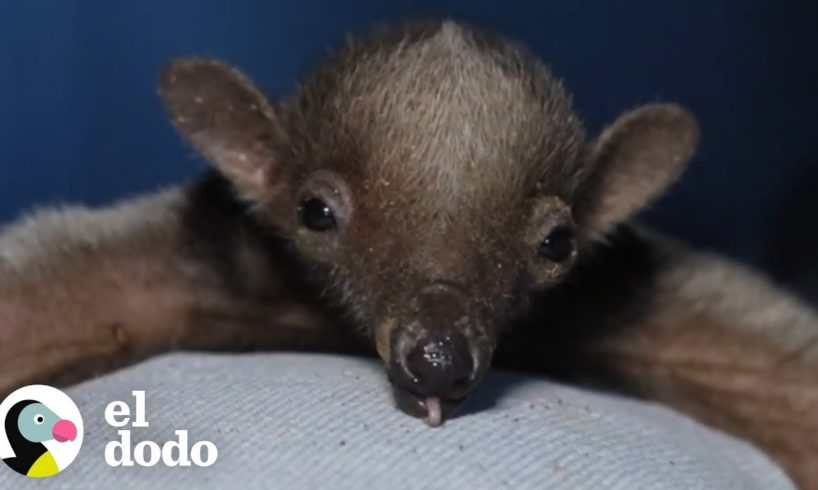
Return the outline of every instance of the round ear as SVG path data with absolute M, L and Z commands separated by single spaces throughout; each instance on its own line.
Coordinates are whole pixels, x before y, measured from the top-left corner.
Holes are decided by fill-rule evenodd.
M 695 119 L 688 111 L 674 104 L 650 104 L 631 111 L 621 116 L 602 133 L 590 152 L 590 176 L 575 208 L 575 213 L 579 226 L 590 234 L 601 234 L 631 217 L 663 194 L 669 185 L 679 177 L 695 150 L 699 137 L 699 130 Z
M 160 94 L 178 130 L 192 145 L 223 174 L 232 181 L 238 190 L 250 198 L 257 198 L 274 184 L 281 170 L 279 154 L 284 142 L 284 133 L 272 107 L 263 94 L 238 70 L 217 60 L 196 58 L 187 58 L 174 61 L 164 68 L 160 77 Z

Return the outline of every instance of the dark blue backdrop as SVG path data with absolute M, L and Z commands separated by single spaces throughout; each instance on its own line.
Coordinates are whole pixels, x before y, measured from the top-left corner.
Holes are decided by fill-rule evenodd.
M 423 16 L 452 16 L 475 21 L 527 42 L 547 60 L 575 92 L 577 104 L 592 131 L 639 102 L 675 99 L 692 109 L 700 117 L 705 137 L 699 155 L 684 179 L 645 219 L 686 239 L 760 264 L 783 279 L 801 286 L 815 284 L 818 193 L 817 95 L 818 83 L 818 4 L 813 0 L 690 0 L 677 2 L 582 0 L 526 2 L 473 0 L 366 2 L 229 0 L 202 0 L 113 2 L 109 0 L 18 1 L 0 0 L 0 221 L 7 221 L 35 204 L 76 201 L 98 204 L 191 177 L 203 167 L 171 130 L 155 94 L 155 76 L 164 62 L 173 57 L 190 54 L 218 56 L 242 67 L 273 94 L 281 94 L 347 30 L 364 30 L 375 21 Z

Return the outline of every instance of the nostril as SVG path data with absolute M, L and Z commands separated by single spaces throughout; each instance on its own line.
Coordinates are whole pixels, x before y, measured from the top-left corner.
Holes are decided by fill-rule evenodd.
M 389 369 L 389 374 L 390 380 L 399 384 L 407 388 L 411 388 L 421 383 L 421 379 L 417 372 L 412 369 L 409 361 L 410 353 L 414 346 L 410 336 L 404 334 L 396 337 L 392 350 L 395 354 L 392 358 L 392 362 Z
M 401 362 L 400 365 L 400 378 L 412 385 L 418 385 L 422 383 L 422 377 L 415 372 L 411 367 L 408 362 Z

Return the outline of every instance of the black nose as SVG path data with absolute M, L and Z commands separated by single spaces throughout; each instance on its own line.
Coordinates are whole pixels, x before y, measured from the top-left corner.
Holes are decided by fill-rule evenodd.
M 414 391 L 425 396 L 437 396 L 449 399 L 455 399 L 463 397 L 469 391 L 473 376 L 475 362 L 471 354 L 469 343 L 464 335 L 459 333 L 434 333 L 421 338 L 406 355 L 404 362 L 404 366 L 412 377 Z

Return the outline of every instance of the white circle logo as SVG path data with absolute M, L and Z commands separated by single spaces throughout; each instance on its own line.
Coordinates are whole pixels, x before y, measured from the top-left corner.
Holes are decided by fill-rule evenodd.
M 58 474 L 71 464 L 77 456 L 82 445 L 84 430 L 81 414 L 75 403 L 62 391 L 46 385 L 30 385 L 19 389 L 8 396 L 0 405 L 0 456 L 6 465 L 23 475 L 33 478 L 44 478 Z

